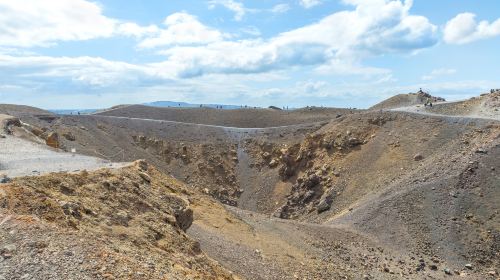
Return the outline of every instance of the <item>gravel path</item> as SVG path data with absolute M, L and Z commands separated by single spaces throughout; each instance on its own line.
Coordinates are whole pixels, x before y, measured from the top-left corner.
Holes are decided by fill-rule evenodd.
M 326 121 L 313 122 L 309 123 L 299 124 L 295 124 L 279 126 L 261 127 L 255 128 L 251 127 L 249 128 L 243 127 L 223 126 L 219 125 L 203 124 L 184 122 L 166 120 L 162 120 L 146 118 L 127 117 L 119 116 L 96 115 L 92 115 L 93 117 L 100 118 L 116 119 L 133 120 L 146 121 L 159 123 L 172 124 L 177 124 L 189 126 L 198 127 L 218 128 L 233 132 L 263 132 L 273 130 L 277 130 L 285 128 L 293 128 L 312 127 L 318 124 L 326 122 Z
M 0 173 L 7 175 L 9 177 L 14 177 L 36 175 L 53 172 L 74 172 L 82 170 L 93 170 L 106 167 L 117 168 L 125 165 L 122 163 L 112 163 L 103 159 L 58 151 L 43 145 L 35 143 L 12 136 L 6 136 L 6 138 L 0 138 Z
M 475 112 L 471 114 L 467 115 L 453 115 L 433 113 L 426 110 L 426 108 L 421 105 L 414 105 L 416 106 L 401 107 L 387 110 L 390 111 L 405 112 L 419 114 L 424 115 L 441 117 L 456 118 L 484 119 L 500 121 L 500 113 L 496 114 L 488 114 L 479 112 Z M 444 102 L 436 103 L 435 106 L 450 104 L 458 104 L 464 101 L 452 101 L 450 102 Z

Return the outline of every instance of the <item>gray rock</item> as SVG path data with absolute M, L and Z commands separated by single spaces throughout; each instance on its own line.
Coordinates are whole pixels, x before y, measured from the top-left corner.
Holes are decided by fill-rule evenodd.
M 66 140 L 71 141 L 75 141 L 76 139 L 76 137 L 71 132 L 67 132 L 62 135 Z
M 364 142 L 359 139 L 355 137 L 350 137 L 348 140 L 348 144 L 349 146 L 354 147 L 362 144 Z
M 416 161 L 419 161 L 423 159 L 423 156 L 420 154 L 416 154 L 413 159 Z
M 303 201 L 306 202 L 312 198 L 314 196 L 315 192 L 311 190 L 308 191 L 304 194 Z
M 148 170 L 148 163 L 144 160 L 138 160 L 137 163 L 138 166 L 141 170 L 146 171 Z
M 81 219 L 82 217 L 81 213 L 80 212 L 80 205 L 76 203 L 61 201 L 60 204 L 62 208 L 64 213 L 69 216 L 72 216 L 78 219 Z
M 321 213 L 330 209 L 332 201 L 324 199 L 319 202 L 317 206 L 317 212 L 320 213 Z
M 9 183 L 11 180 L 8 176 L 4 175 L 0 177 L 0 184 L 2 184 Z
M 450 275 L 452 274 L 450 269 L 446 268 L 445 267 L 444 272 L 445 274 Z
M 151 181 L 151 177 L 147 174 L 143 172 L 139 172 L 139 176 L 145 181 L 148 183 L 152 182 Z
M 5 253 L 10 253 L 15 252 L 17 248 L 15 244 L 8 244 L 3 246 L 2 246 L 0 250 L 0 252 Z
M 262 158 L 267 160 L 268 159 L 272 156 L 271 155 L 269 152 L 266 152 L 262 153 Z
M 468 263 L 469 264 L 465 264 L 465 268 L 472 270 L 473 268 L 472 264 Z
M 321 213 L 330 209 L 333 202 L 334 194 L 336 193 L 332 190 L 334 189 L 331 189 L 325 193 L 321 198 L 316 208 L 318 213 Z
M 132 219 L 130 215 L 125 211 L 122 210 L 117 212 L 113 215 L 113 219 L 115 223 L 120 224 L 118 225 L 128 226 L 128 222 Z
M 187 207 L 182 207 L 174 209 L 174 213 L 178 226 L 184 231 L 185 231 L 192 225 L 193 219 L 193 211 L 191 208 Z
M 306 187 L 310 188 L 314 187 L 319 184 L 320 180 L 320 177 L 318 175 L 314 174 L 313 174 L 307 178 L 304 182 L 304 183 L 306 186 Z

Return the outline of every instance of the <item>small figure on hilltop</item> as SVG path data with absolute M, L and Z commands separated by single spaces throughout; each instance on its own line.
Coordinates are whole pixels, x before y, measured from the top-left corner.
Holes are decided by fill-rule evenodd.
M 421 98 L 420 100 L 424 99 L 425 98 L 424 106 L 426 107 L 428 106 L 432 107 L 433 105 L 432 106 L 433 101 L 436 101 L 440 100 L 444 101 L 444 99 L 440 98 L 436 98 L 432 96 L 428 93 L 423 91 L 421 87 L 417 93 L 420 98 Z
M 433 106 L 432 103 L 432 99 L 429 97 L 428 96 L 424 105 L 426 107 L 428 106 L 432 107 Z

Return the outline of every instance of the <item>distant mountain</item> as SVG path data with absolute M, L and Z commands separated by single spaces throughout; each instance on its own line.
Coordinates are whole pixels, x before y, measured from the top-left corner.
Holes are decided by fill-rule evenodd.
M 195 104 L 183 102 L 165 101 L 155 101 L 157 102 L 143 103 L 143 105 L 144 105 L 156 107 L 171 107 L 192 108 L 197 108 L 202 107 L 213 108 L 232 109 L 238 109 L 242 107 L 240 106 L 235 105 L 213 104 Z

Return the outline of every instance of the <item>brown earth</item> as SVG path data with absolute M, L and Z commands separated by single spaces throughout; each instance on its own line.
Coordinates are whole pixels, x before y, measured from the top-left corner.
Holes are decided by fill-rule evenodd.
M 60 137 L 62 150 L 76 148 L 77 152 L 117 161 L 129 161 L 145 158 L 161 172 L 167 173 L 184 182 L 194 213 L 194 223 L 187 233 L 200 242 L 202 251 L 242 278 L 249 279 L 443 279 L 458 277 L 469 279 L 494 279 L 498 277 L 500 224 L 498 203 L 500 196 L 500 123 L 494 119 L 436 116 L 394 111 L 357 111 L 341 113 L 327 109 L 277 112 L 281 114 L 289 113 L 293 118 L 253 109 L 226 111 L 221 110 L 168 108 L 150 112 L 134 105 L 130 111 L 125 107 L 90 116 L 60 116 L 50 119 L 33 116 L 20 119 L 32 127 L 70 137 Z M 211 200 L 196 193 L 206 193 L 218 200 Z
M 495 118 L 500 120 L 500 90 L 495 92 L 481 95 L 480 97 L 475 97 L 468 100 L 463 101 L 459 102 L 453 102 L 442 104 L 437 104 L 430 108 L 426 108 L 428 112 L 437 114 L 446 115 L 457 115 L 475 117 L 486 117 Z
M 399 94 L 389 98 L 371 107 L 370 106 L 370 110 L 380 110 L 411 106 L 416 105 L 423 105 L 429 98 L 433 103 L 445 101 L 443 98 L 433 96 L 429 94 L 422 91 L 420 91 L 416 93 L 403 94 Z
M 105 169 L 89 173 L 85 171 L 75 174 L 57 173 L 36 177 L 17 178 L 8 184 L 0 185 L 0 238 L 2 242 L 0 249 L 0 276 L 6 279 L 69 279 L 148 279 L 234 279 L 229 272 L 207 257 L 200 250 L 199 244 L 183 232 L 192 224 L 192 213 L 190 201 L 196 196 L 181 183 L 162 174 L 144 162 L 139 161 L 128 167 L 113 170 Z
M 96 115 L 134 118 L 162 120 L 179 122 L 223 126 L 228 127 L 251 128 L 259 128 L 284 126 L 325 121 L 338 117 L 341 115 L 359 111 L 350 109 L 324 108 L 312 107 L 294 110 L 255 109 L 251 108 L 246 109 L 224 110 L 220 110 L 209 108 L 173 108 L 153 107 L 141 105 L 128 105 L 98 113 Z

